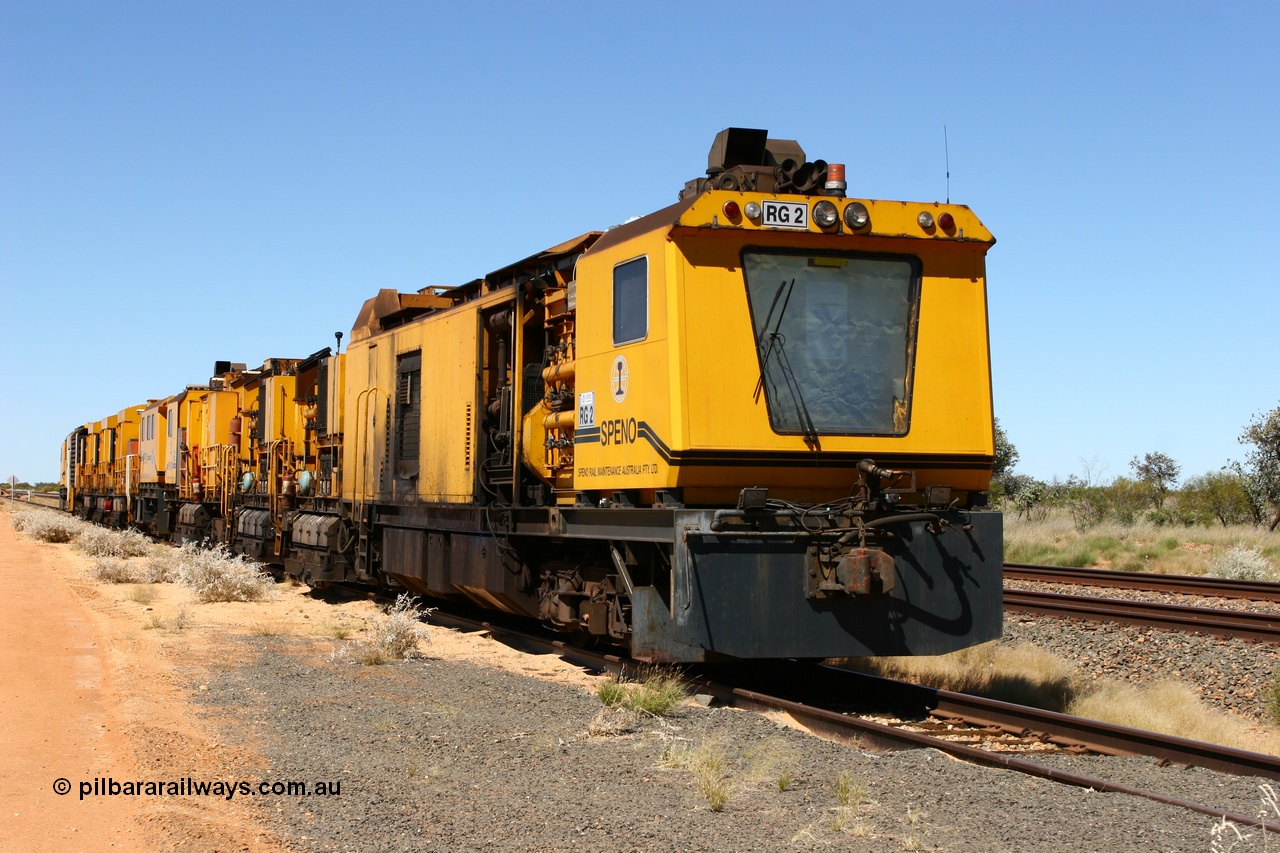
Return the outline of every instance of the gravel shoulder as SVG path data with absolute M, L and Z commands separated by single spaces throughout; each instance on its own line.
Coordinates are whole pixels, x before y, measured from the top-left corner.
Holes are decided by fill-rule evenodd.
M 785 720 L 690 702 L 671 719 L 603 720 L 594 688 L 599 678 L 552 656 L 528 656 L 482 635 L 432 628 L 421 659 L 380 667 L 359 667 L 335 653 L 376 609 L 367 601 L 330 604 L 287 586 L 265 603 L 194 605 L 172 586 L 159 587 L 154 602 L 136 601 L 130 585 L 104 586 L 82 579 L 85 560 L 65 546 L 35 545 L 47 558 L 27 571 L 49 573 L 75 593 L 105 639 L 102 655 L 108 678 L 95 694 L 121 721 L 121 750 L 80 771 L 102 776 L 243 781 L 254 790 L 227 798 L 185 795 L 99 799 L 139 840 L 132 849 L 295 851 L 525 851 L 804 850 L 1091 851 L 1117 849 L 1208 851 L 1213 819 L 1128 796 L 1096 793 L 966 764 L 931 750 L 883 753 L 817 739 Z M 1147 760 L 1057 757 L 1076 770 L 1166 790 L 1247 813 L 1258 811 L 1257 781 L 1155 765 Z M 338 794 L 272 794 L 271 783 L 339 783 Z M 728 794 L 722 810 L 711 809 L 706 782 Z M 55 798 L 41 778 L 23 796 Z M 1235 850 L 1264 849 L 1257 835 Z M 78 849 L 56 837 L 44 849 Z M 0 547 L 17 547 L 8 531 Z
M 964 764 L 932 750 L 879 753 L 816 739 L 783 721 L 727 708 L 687 706 L 671 720 L 641 720 L 636 731 L 608 738 L 588 733 L 601 708 L 596 698 L 579 687 L 529 678 L 468 662 L 432 658 L 369 671 L 319 660 L 286 639 L 273 648 L 257 648 L 249 665 L 221 671 L 201 697 L 214 716 L 236 729 L 251 726 L 275 773 L 294 778 L 343 779 L 342 796 L 257 802 L 277 833 L 306 850 L 570 850 L 633 851 L 808 850 L 1092 851 L 1116 849 L 1203 851 L 1209 848 L 1212 819 L 1136 798 L 1092 792 Z M 1189 799 L 1204 796 L 1249 814 L 1257 810 L 1257 784 L 1202 771 L 1157 767 L 1147 759 L 1046 759 L 1085 773 L 1121 773 L 1128 784 L 1164 786 Z M 694 773 L 671 759 L 703 750 L 721 754 L 730 796 L 722 811 L 712 811 Z M 841 776 L 851 783 L 846 806 L 838 793 Z M 786 790 L 777 790 L 783 772 L 790 777 Z

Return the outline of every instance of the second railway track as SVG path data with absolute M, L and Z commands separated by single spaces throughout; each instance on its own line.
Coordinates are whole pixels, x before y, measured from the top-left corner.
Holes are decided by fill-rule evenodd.
M 1103 569 L 1049 566 L 1007 562 L 1003 565 L 1005 580 L 1022 580 L 1084 586 L 1093 586 L 1200 596 L 1280 602 L 1280 583 L 1265 581 L 1135 572 L 1125 572 Z
M 1184 632 L 1197 632 L 1280 645 L 1280 613 L 1228 610 L 1122 599 L 1093 597 L 1006 588 L 1004 595 L 1005 611 L 1100 621 L 1111 621 Z

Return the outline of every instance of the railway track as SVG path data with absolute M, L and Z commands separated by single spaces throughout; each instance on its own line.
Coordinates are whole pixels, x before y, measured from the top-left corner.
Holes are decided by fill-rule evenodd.
M 1180 604 L 1088 596 L 1011 588 L 1004 590 L 1005 611 L 1099 621 L 1109 621 L 1183 632 L 1197 632 L 1280 645 L 1280 612 L 1273 613 L 1200 607 Z M 1005 579 L 1129 590 L 1270 602 L 1280 602 L 1280 583 L 1248 580 L 1120 572 L 1107 570 L 1005 563 Z
M 1095 586 L 1204 596 L 1280 602 L 1280 583 L 1273 582 L 1204 577 L 1196 577 L 1134 572 L 1118 572 L 1113 570 L 1046 566 L 1018 563 L 1004 563 L 1005 580 L 1025 580 L 1086 586 Z
M 1198 632 L 1280 645 L 1280 613 L 1265 613 L 1229 610 L 1120 599 L 1091 597 L 1047 592 L 1007 589 L 1004 594 L 1004 611 L 1099 621 L 1110 621 L 1184 632 Z
M 938 729 L 953 729 L 962 722 L 974 731 L 1002 732 L 1076 751 L 1089 751 L 1103 754 L 1149 756 L 1164 762 L 1194 765 L 1237 775 L 1280 779 L 1280 758 L 1186 740 L 1036 709 L 831 668 L 793 664 L 788 677 L 752 667 L 752 687 L 729 683 L 711 673 L 686 675 L 698 691 L 743 709 L 784 712 L 813 732 L 839 740 L 874 744 L 888 749 L 932 747 L 960 759 L 1070 785 L 1140 797 L 1280 833 L 1280 825 L 1260 823 L 1256 816 L 1245 815 L 1048 766 L 1013 754 L 999 752 L 918 730 L 919 726 L 892 725 L 836 710 L 854 697 L 863 702 L 869 693 L 891 706 L 935 719 Z M 481 621 L 435 611 L 427 617 L 430 622 L 460 629 L 486 631 L 522 649 L 559 655 L 585 668 L 622 674 L 636 670 L 640 665 L 617 655 L 582 649 L 561 640 L 544 637 L 489 621 Z M 801 700 L 816 695 L 827 697 L 820 704 Z M 760 680 L 772 686 L 769 693 L 762 692 Z M 775 691 L 793 693 L 793 697 L 774 695 Z M 740 669 L 733 677 L 736 682 L 743 673 Z
M 33 491 L 29 493 L 19 488 L 12 496 L 7 489 L 0 491 L 0 502 L 10 502 L 25 503 L 57 509 L 60 505 L 60 497 L 57 493 L 37 492 Z

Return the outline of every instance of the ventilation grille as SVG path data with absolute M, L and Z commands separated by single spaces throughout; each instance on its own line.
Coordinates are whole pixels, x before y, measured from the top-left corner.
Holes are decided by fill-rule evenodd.
M 472 467 L 473 405 L 467 402 L 465 413 L 464 451 L 465 467 L 468 472 Z

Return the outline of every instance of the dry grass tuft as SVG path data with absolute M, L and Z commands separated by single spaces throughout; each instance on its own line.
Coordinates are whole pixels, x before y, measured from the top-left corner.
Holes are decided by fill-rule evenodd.
M 695 777 L 699 793 L 705 798 L 712 811 L 720 812 L 727 803 L 731 794 L 730 779 L 723 761 L 710 760 L 699 765 L 695 770 Z
M 843 770 L 832 783 L 831 790 L 840 806 L 847 808 L 853 808 L 865 802 L 867 792 L 864 786 L 854 782 L 851 774 Z
M 1128 726 L 1248 750 L 1280 754 L 1280 734 L 1258 732 L 1258 727 L 1238 718 L 1206 708 L 1191 686 L 1178 682 L 1161 682 L 1144 689 L 1114 680 L 1093 681 L 1068 662 L 1048 652 L 1024 644 L 1010 647 L 989 643 L 948 655 L 936 657 L 859 659 L 848 664 L 852 668 L 950 690 L 969 693 Z M 1280 715 L 1280 685 L 1276 685 L 1267 697 L 1276 713 Z
M 696 787 L 713 811 L 721 811 L 730 799 L 732 788 L 732 781 L 729 769 L 731 763 L 721 742 L 709 739 L 695 748 L 685 743 L 668 743 L 664 748 L 659 759 L 659 766 L 690 772 L 694 775 Z
M 1077 670 L 1065 660 L 1028 644 L 1006 645 L 993 641 L 952 653 L 939 656 L 893 657 L 858 659 L 847 664 L 850 668 L 873 672 L 889 678 L 922 682 L 941 689 L 977 694 L 1006 701 L 1057 711 L 1064 710 L 1083 687 Z
M 619 705 L 626 699 L 627 693 L 626 688 L 615 675 L 599 683 L 597 690 L 597 695 L 600 701 L 607 707 Z
M 641 715 L 636 711 L 616 705 L 610 705 L 601 709 L 588 725 L 588 734 L 593 737 L 616 737 L 636 732 L 640 729 Z
M 88 556 L 125 558 L 143 556 L 150 552 L 150 543 L 146 536 L 135 530 L 114 531 L 86 524 L 76 537 L 75 545 Z
M 1113 681 L 1105 681 L 1095 690 L 1073 701 L 1067 711 L 1072 714 L 1098 720 L 1251 751 L 1280 755 L 1280 738 L 1273 734 L 1264 734 L 1245 721 L 1207 708 L 1189 685 L 1174 681 L 1159 682 L 1145 689 Z
M 337 639 L 344 640 L 349 638 L 358 630 L 358 626 L 347 620 L 343 619 L 331 619 L 325 621 L 320 627 L 319 631 L 321 635 Z
M 425 628 L 421 623 L 422 616 L 431 610 L 418 607 L 417 598 L 403 592 L 398 596 L 394 605 L 387 609 L 385 618 L 376 620 L 365 637 L 355 641 L 343 649 L 343 653 L 363 665 L 379 665 L 404 659 L 416 653 L 418 643 L 429 639 Z
M 744 766 L 744 781 L 755 783 L 768 782 L 779 792 L 786 791 L 791 787 L 799 761 L 795 752 L 784 738 L 770 738 L 761 743 L 750 746 L 742 753 L 741 762 Z
M 907 851 L 918 851 L 924 849 L 922 820 L 924 816 L 923 806 L 907 807 L 906 813 L 907 833 L 902 840 L 902 848 Z
M 1011 513 L 1005 515 L 1005 559 L 1011 562 L 1110 568 L 1128 571 L 1145 571 L 1185 575 L 1204 575 L 1220 557 L 1236 546 L 1251 550 L 1272 561 L 1280 560 L 1280 541 L 1263 526 L 1235 525 L 1227 527 L 1159 527 L 1145 520 L 1126 527 L 1116 523 L 1104 523 L 1080 532 L 1066 510 L 1053 510 L 1043 519 L 1028 520 Z
M 87 525 L 74 517 L 46 510 L 29 510 L 12 515 L 11 522 L 13 528 L 29 538 L 50 543 L 67 543 L 76 538 Z
M 688 697 L 688 690 L 679 673 L 656 666 L 643 669 L 634 683 L 628 686 L 628 695 L 624 704 L 642 714 L 650 716 L 664 716 L 669 714 Z
M 181 551 L 170 548 L 165 549 L 150 556 L 143 564 L 139 572 L 141 582 L 150 584 L 169 583 L 178 582 Z
M 1215 577 L 1245 580 L 1274 580 L 1276 576 L 1272 563 L 1257 549 L 1240 544 L 1233 547 L 1214 559 L 1210 565 L 1209 574 Z
M 157 594 L 155 590 L 149 586 L 135 586 L 126 594 L 129 600 L 142 605 L 148 605 L 155 601 Z
M 688 696 L 688 689 L 678 672 L 656 666 L 644 667 L 635 677 L 621 679 L 611 678 L 603 681 L 597 689 L 598 699 L 607 706 L 619 705 L 645 716 L 655 717 L 670 715 Z
M 121 584 L 128 583 L 136 583 L 138 579 L 133 567 L 125 560 L 109 557 L 97 557 L 90 569 L 90 576 L 101 582 Z
M 255 563 L 242 555 L 233 556 L 221 545 L 211 549 L 203 549 L 192 543 L 185 543 L 179 552 L 177 575 L 178 581 L 192 590 L 199 601 L 206 602 L 245 602 L 262 600 L 274 591 L 274 580 Z
M 166 620 L 158 614 L 151 614 L 142 626 L 144 630 L 165 630 L 180 631 L 191 627 L 193 621 L 186 607 L 182 606 L 171 618 Z

